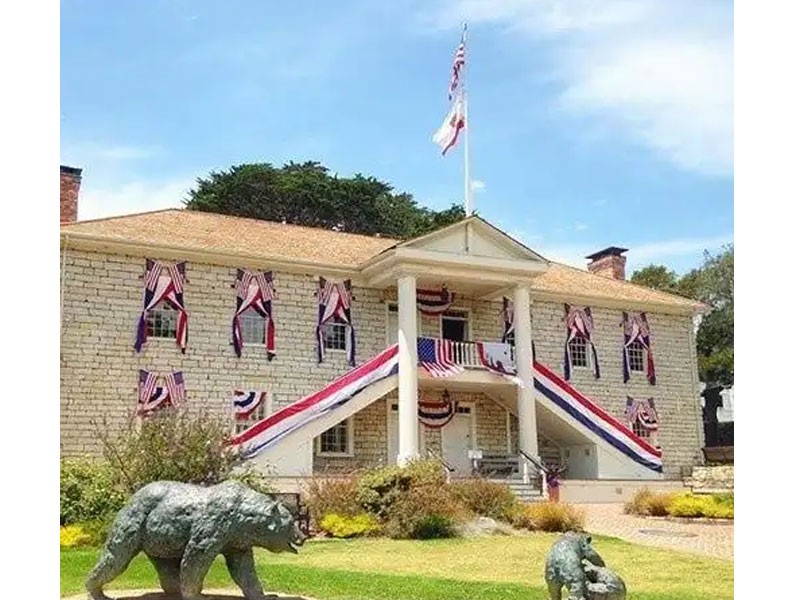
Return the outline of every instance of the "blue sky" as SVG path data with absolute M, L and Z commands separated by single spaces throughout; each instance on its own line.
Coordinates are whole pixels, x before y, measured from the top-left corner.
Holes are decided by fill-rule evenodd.
M 471 159 L 475 207 L 481 215 L 548 257 L 582 267 L 586 254 L 611 245 L 628 247 L 629 271 L 655 261 L 682 272 L 700 263 L 704 248 L 714 251 L 733 239 L 733 8 L 731 2 L 671 0 L 422 0 L 311 2 L 148 0 L 124 2 L 61 0 L 61 162 L 85 169 L 79 216 L 84 219 L 177 206 L 197 177 L 243 162 L 319 161 L 342 175 L 369 173 L 415 195 L 419 203 L 439 209 L 463 200 L 462 144 L 443 158 L 430 138 L 448 111 L 447 83 L 462 20 L 469 21 L 468 72 Z

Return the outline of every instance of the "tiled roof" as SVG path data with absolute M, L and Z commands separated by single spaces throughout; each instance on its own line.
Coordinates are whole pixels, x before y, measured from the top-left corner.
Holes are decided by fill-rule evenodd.
M 200 250 L 236 253 L 288 261 L 299 261 L 355 268 L 368 258 L 396 244 L 397 240 L 337 232 L 329 230 L 180 209 L 171 209 L 61 225 L 62 232 L 83 234 L 116 240 Z
M 355 269 L 368 259 L 399 243 L 396 239 L 351 234 L 322 229 L 178 209 L 165 210 L 60 225 L 62 232 L 115 241 L 195 250 L 248 255 L 259 258 L 309 263 Z M 624 281 L 614 280 L 551 261 L 549 270 L 534 280 L 532 288 L 535 292 L 572 297 L 589 297 L 611 301 L 658 304 L 690 310 L 702 309 L 702 304 L 677 296 L 660 292 Z
M 535 279 L 532 285 L 532 290 L 555 294 L 563 294 L 563 296 L 604 298 L 610 300 L 664 305 L 699 310 L 703 308 L 703 304 L 683 297 L 658 291 L 625 281 L 617 280 L 605 277 L 562 264 L 551 262 L 550 268 L 544 273 Z

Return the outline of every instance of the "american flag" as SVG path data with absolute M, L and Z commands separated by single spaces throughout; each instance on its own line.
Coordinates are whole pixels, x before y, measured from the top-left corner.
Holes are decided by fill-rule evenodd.
M 426 338 L 418 338 L 418 355 L 419 365 L 425 369 L 432 377 L 441 378 L 461 374 L 465 369 L 453 361 L 453 342 L 450 340 Z
M 459 84 L 461 70 L 465 63 L 466 53 L 465 42 L 466 30 L 466 26 L 465 24 L 461 41 L 456 51 L 454 58 L 450 83 L 449 88 L 448 99 L 452 100 L 454 91 L 456 90 Z
M 176 407 L 182 403 L 185 397 L 185 389 L 183 373 L 179 371 L 167 375 L 165 378 L 166 387 L 169 393 L 171 404 Z

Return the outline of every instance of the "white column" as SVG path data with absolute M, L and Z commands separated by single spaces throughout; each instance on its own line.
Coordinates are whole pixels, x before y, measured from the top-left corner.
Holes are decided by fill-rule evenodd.
M 524 387 L 517 389 L 517 402 L 519 425 L 519 448 L 538 460 L 538 441 L 535 402 L 533 386 L 533 358 L 530 313 L 530 296 L 529 285 L 521 284 L 516 287 L 514 293 L 514 329 L 515 351 L 517 375 L 524 381 Z
M 398 391 L 399 398 L 398 407 L 398 464 L 402 465 L 419 456 L 418 439 L 418 373 L 417 332 L 416 280 L 414 276 L 400 276 L 398 280 L 398 334 L 399 356 Z

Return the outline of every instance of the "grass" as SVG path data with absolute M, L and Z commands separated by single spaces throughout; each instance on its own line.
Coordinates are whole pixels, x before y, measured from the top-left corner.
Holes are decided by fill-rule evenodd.
M 316 541 L 307 543 L 298 556 L 286 554 L 277 555 L 256 551 L 257 568 L 266 590 L 303 594 L 326 600 L 450 600 L 481 598 L 487 600 L 529 600 L 547 597 L 543 576 L 545 555 L 558 535 L 541 533 L 517 537 L 416 541 L 376 539 Z M 631 600 L 733 600 L 733 562 L 641 546 L 613 538 L 594 536 L 593 544 L 609 565 L 625 579 Z M 97 558 L 98 550 L 62 550 L 61 555 L 61 596 L 83 592 L 83 580 Z M 156 575 L 146 558 L 140 554 L 109 589 L 158 588 Z M 206 578 L 206 588 L 234 587 L 219 557 Z

